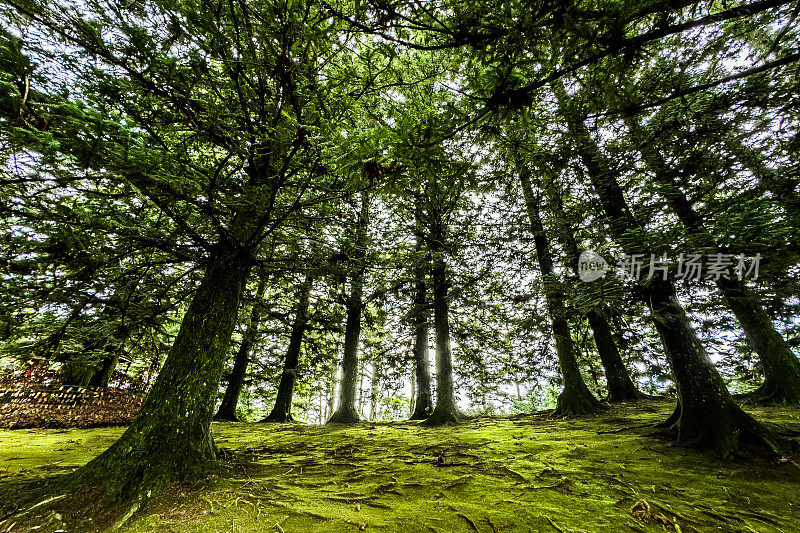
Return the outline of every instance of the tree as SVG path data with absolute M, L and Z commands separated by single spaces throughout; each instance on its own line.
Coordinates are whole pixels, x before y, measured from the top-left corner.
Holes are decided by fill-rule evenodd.
M 670 363 L 678 391 L 679 401 L 676 413 L 670 421 L 680 443 L 700 447 L 714 448 L 725 456 L 731 455 L 745 438 L 755 438 L 775 449 L 779 446 L 772 432 L 759 423 L 737 405 L 697 336 L 677 298 L 673 281 L 653 275 L 641 288 Z M 553 88 L 567 122 L 572 146 L 585 167 L 589 178 L 598 197 L 612 234 L 629 254 L 641 250 L 646 241 L 646 232 L 643 224 L 632 215 L 610 164 L 592 139 L 586 126 L 570 106 L 569 98 L 561 83 L 555 83 Z
M 415 268 L 414 281 L 414 294 L 412 316 L 412 321 L 414 333 L 413 342 L 414 370 L 414 380 L 415 395 L 413 404 L 414 408 L 410 418 L 414 420 L 423 420 L 429 417 L 433 409 L 432 400 L 429 352 L 429 327 L 428 318 L 429 312 L 427 276 L 427 257 L 422 265 Z M 418 256 L 423 254 L 423 245 L 424 235 L 421 209 L 417 208 L 415 212 L 415 251 Z
M 366 266 L 364 262 L 369 244 L 367 241 L 368 233 L 370 198 L 368 192 L 361 192 L 361 204 L 358 216 L 349 264 L 349 275 L 350 293 L 344 297 L 347 312 L 342 363 L 342 376 L 339 389 L 338 407 L 328 420 L 328 423 L 354 423 L 360 420 L 356 405 L 358 377 L 358 354 L 361 331 L 361 320 L 363 307 L 364 279 Z
M 78 107 L 84 150 L 76 156 L 81 167 L 105 169 L 109 178 L 132 185 L 182 229 L 182 236 L 204 249 L 202 280 L 183 318 L 178 335 L 137 419 L 114 445 L 73 475 L 75 481 L 100 483 L 110 496 L 138 497 L 165 483 L 195 476 L 216 458 L 210 426 L 218 385 L 245 283 L 266 237 L 300 208 L 327 194 L 320 185 L 327 180 L 316 141 L 311 138 L 323 123 L 316 100 L 323 92 L 318 62 L 307 54 L 313 46 L 321 57 L 331 52 L 323 37 L 330 28 L 323 12 L 300 3 L 267 3 L 231 5 L 215 11 L 188 4 L 152 2 L 133 10 L 106 10 L 95 4 L 74 8 L 50 5 L 34 9 L 14 4 L 45 37 L 44 41 L 29 40 L 29 48 L 46 61 L 59 60 L 48 39 L 66 41 L 91 61 L 68 61 L 68 67 L 84 84 L 85 100 Z M 118 30 L 101 34 L 102 27 Z
M 249 363 L 252 349 L 256 342 L 258 330 L 265 304 L 264 297 L 268 282 L 268 277 L 263 275 L 259 279 L 249 319 L 244 335 L 235 355 L 233 369 L 228 379 L 228 383 L 221 403 L 214 417 L 215 420 L 234 421 L 240 421 L 236 410 Z
M 511 147 L 512 157 L 518 173 L 526 207 L 536 247 L 537 258 L 542 278 L 543 289 L 550 319 L 555 346 L 564 387 L 558 398 L 556 409 L 552 416 L 561 417 L 569 417 L 596 414 L 604 408 L 588 389 L 582 377 L 572 336 L 567 319 L 567 313 L 564 301 L 564 290 L 559 279 L 554 272 L 554 260 L 540 214 L 540 201 L 535 195 L 530 175 L 530 171 L 521 159 L 518 147 Z
M 301 285 L 289 344 L 287 350 L 274 407 L 269 415 L 262 422 L 290 422 L 294 420 L 291 414 L 292 400 L 297 371 L 302 344 L 309 317 L 308 312 L 313 279 L 309 274 Z

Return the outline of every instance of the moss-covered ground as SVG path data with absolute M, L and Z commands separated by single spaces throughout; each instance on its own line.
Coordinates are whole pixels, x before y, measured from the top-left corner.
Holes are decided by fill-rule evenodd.
M 236 423 L 214 425 L 219 447 L 230 451 L 219 472 L 200 484 L 172 484 L 146 508 L 115 524 L 122 531 L 198 531 L 221 532 L 274 531 L 391 531 L 484 532 L 517 531 L 565 532 L 604 531 L 718 531 L 800 532 L 800 470 L 790 461 L 752 457 L 727 460 L 678 447 L 647 427 L 667 417 L 673 406 L 669 401 L 614 406 L 598 417 L 573 420 L 553 420 L 546 413 L 502 418 L 480 418 L 456 427 L 429 429 L 410 422 L 328 427 Z M 93 530 L 91 501 L 85 501 L 84 521 L 71 522 L 56 510 L 20 516 L 12 495 L 20 480 L 43 478 L 71 471 L 102 451 L 122 433 L 122 427 L 84 430 L 0 431 L 0 530 L 23 531 L 33 526 L 30 516 L 37 516 L 39 531 Z M 753 410 L 758 417 L 800 431 L 800 409 L 760 408 Z

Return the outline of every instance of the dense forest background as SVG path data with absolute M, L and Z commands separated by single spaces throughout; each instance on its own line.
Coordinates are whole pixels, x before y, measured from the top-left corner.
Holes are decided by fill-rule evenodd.
M 528 412 L 548 408 L 565 417 L 601 412 L 605 401 L 633 401 L 651 394 L 675 398 L 678 407 L 666 425 L 681 443 L 717 449 L 727 456 L 744 440 L 757 440 L 773 451 L 782 450 L 782 439 L 738 407 L 741 402 L 800 405 L 800 249 L 798 11 L 793 1 L 624 1 L 532 2 L 240 0 L 9 1 L 2 7 L 0 39 L 0 363 L 7 382 L 119 388 L 148 393 L 142 414 L 118 442 L 79 473 L 84 479 L 108 476 L 118 492 L 190 475 L 213 454 L 210 418 L 306 422 L 423 419 L 430 424 L 457 423 L 467 415 Z M 607 260 L 611 269 L 600 279 L 582 282 L 588 249 Z M 178 459 L 167 451 L 190 449 Z

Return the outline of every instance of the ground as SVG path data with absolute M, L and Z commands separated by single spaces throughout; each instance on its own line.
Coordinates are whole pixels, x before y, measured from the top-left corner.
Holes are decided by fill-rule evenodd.
M 571 420 L 551 420 L 546 413 L 502 418 L 480 418 L 456 427 L 424 428 L 413 422 L 316 427 L 293 424 L 214 423 L 214 430 L 225 460 L 218 473 L 198 485 L 172 484 L 144 510 L 130 515 L 124 509 L 103 526 L 115 525 L 125 532 L 183 531 L 399 531 L 478 532 L 523 531 L 559 532 L 598 531 L 733 531 L 786 532 L 800 529 L 800 470 L 791 461 L 748 457 L 731 462 L 675 446 L 670 440 L 653 435 L 648 425 L 664 419 L 673 409 L 671 402 L 614 405 L 599 417 Z M 124 428 L 0 431 L 0 531 L 25 531 L 35 520 L 41 531 L 102 529 L 85 518 L 92 515 L 91 501 L 79 512 L 57 512 L 47 503 L 19 518 L 13 492 L 19 481 L 69 472 L 102 451 L 119 436 Z M 800 431 L 800 408 L 753 408 L 754 415 Z

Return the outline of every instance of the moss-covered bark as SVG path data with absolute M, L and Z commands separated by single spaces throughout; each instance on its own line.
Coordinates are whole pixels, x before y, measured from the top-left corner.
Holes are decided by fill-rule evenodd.
M 740 408 L 729 392 L 724 381 L 716 369 L 699 341 L 683 309 L 676 299 L 673 285 L 667 281 L 654 283 L 649 289 L 648 294 L 655 325 L 663 344 L 674 375 L 679 398 L 679 404 L 673 417 L 674 423 L 671 427 L 676 433 L 679 443 L 698 448 L 713 448 L 724 456 L 731 456 L 743 441 L 760 441 L 776 451 L 779 446 L 778 440 L 769 430 Z
M 434 256 L 432 273 L 433 281 L 433 299 L 436 373 L 436 401 L 435 406 L 429 417 L 421 423 L 428 426 L 456 424 L 467 418 L 460 410 L 457 405 L 454 392 L 452 356 L 450 343 L 449 320 L 449 304 L 447 298 L 448 291 L 447 287 L 446 264 L 441 249 L 434 245 Z
M 453 380 L 453 368 L 450 337 L 447 265 L 445 254 L 446 231 L 439 205 L 431 205 L 428 222 L 429 237 L 428 244 L 432 259 L 432 281 L 436 377 L 436 403 L 429 417 L 424 420 L 421 424 L 432 426 L 456 424 L 466 419 L 466 415 L 458 408 L 455 396 Z
M 262 422 L 290 422 L 294 420 L 291 413 L 292 399 L 303 338 L 308 323 L 310 299 L 312 280 L 310 276 L 303 282 L 301 287 L 289 344 L 286 355 L 274 407 L 269 415 Z
M 202 281 L 184 317 L 179 332 L 162 369 L 137 418 L 124 434 L 109 449 L 72 475 L 72 481 L 104 485 L 108 496 L 128 498 L 140 496 L 148 490 L 176 480 L 185 480 L 200 475 L 215 458 L 215 448 L 210 428 L 219 381 L 236 319 L 243 287 L 250 268 L 250 255 L 236 243 L 225 241 L 217 245 L 209 261 Z

